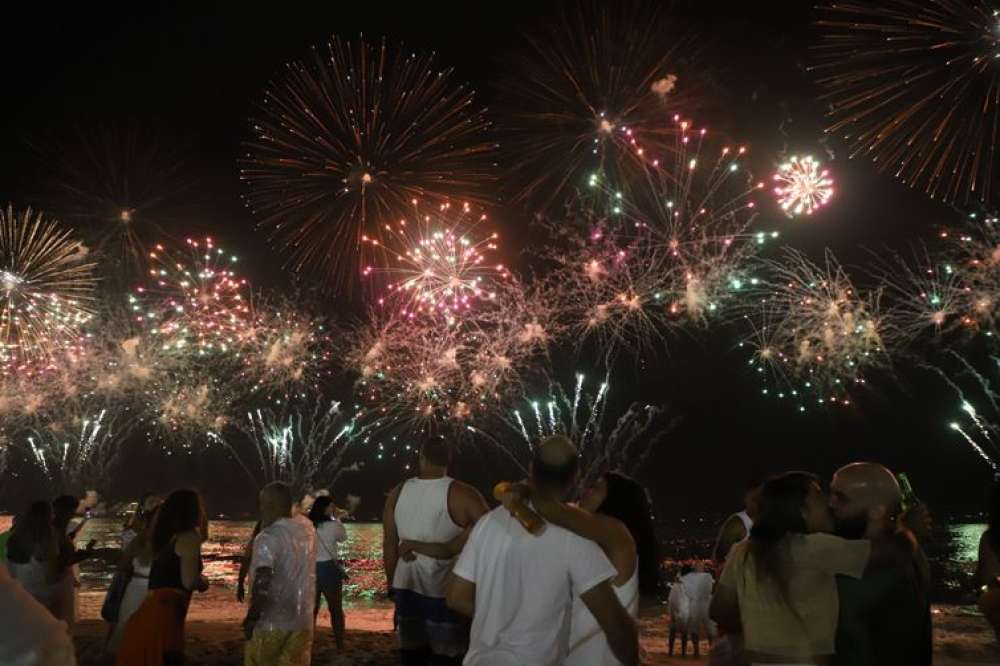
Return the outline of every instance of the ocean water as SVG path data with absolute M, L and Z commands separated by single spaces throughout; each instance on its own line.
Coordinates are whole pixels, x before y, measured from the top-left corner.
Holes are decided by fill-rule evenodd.
M 974 595 L 973 575 L 980 537 L 985 529 L 983 523 L 956 523 L 940 526 L 927 550 L 934 569 L 934 602 L 967 603 Z M 382 596 L 384 585 L 381 556 L 382 528 L 380 523 L 347 523 L 348 540 L 340 545 L 340 553 L 350 577 L 345 586 L 345 601 L 373 600 Z M 204 572 L 213 583 L 235 587 L 238 574 L 240 555 L 252 532 L 254 523 L 250 521 L 217 520 L 209 523 L 209 538 L 203 546 Z M 97 518 L 87 523 L 78 540 L 80 547 L 93 538 L 100 556 L 81 564 L 81 581 L 84 588 L 91 590 L 105 590 L 116 565 L 120 543 L 121 520 L 114 518 Z M 659 526 L 661 554 L 668 563 L 708 557 L 713 543 L 714 520 L 682 521 L 672 526 Z M 0 531 L 8 529 L 11 520 L 9 516 L 0 516 Z

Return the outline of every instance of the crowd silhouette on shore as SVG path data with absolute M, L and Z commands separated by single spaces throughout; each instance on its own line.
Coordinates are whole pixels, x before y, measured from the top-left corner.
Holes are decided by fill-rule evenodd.
M 393 605 L 400 664 L 501 666 L 639 664 L 648 660 L 639 642 L 639 616 L 645 602 L 666 597 L 670 613 L 668 652 L 699 657 L 704 646 L 712 666 L 789 665 L 931 665 L 933 652 L 929 567 L 923 548 L 931 533 L 930 512 L 892 472 L 877 463 L 854 463 L 838 470 L 827 485 L 810 473 L 792 471 L 747 486 L 744 509 L 722 523 L 710 565 L 689 564 L 665 587 L 646 489 L 627 476 L 609 470 L 581 489 L 578 452 L 571 440 L 556 434 L 537 443 L 527 480 L 497 486 L 493 510 L 478 489 L 448 476 L 452 448 L 444 438 L 434 436 L 421 443 L 418 472 L 388 492 L 383 515 L 384 573 Z M 319 613 L 325 599 L 340 664 L 352 663 L 342 596 L 347 575 L 337 546 L 348 538 L 343 513 L 328 496 L 319 495 L 304 512 L 285 483 L 270 483 L 259 493 L 259 520 L 242 556 L 235 600 L 245 604 L 243 663 L 248 666 L 311 663 Z M 185 662 L 185 622 L 192 595 L 210 587 L 202 571 L 202 546 L 209 532 L 206 510 L 198 492 L 182 489 L 165 496 L 146 495 L 122 529 L 121 557 L 100 612 L 106 622 L 105 663 L 122 666 L 173 665 Z M 72 637 L 78 604 L 78 564 L 94 555 L 94 542 L 78 549 L 74 541 L 88 518 L 75 522 L 81 500 L 65 496 L 29 503 L 0 538 L 0 609 L 0 664 L 52 666 L 76 664 Z M 1000 484 L 991 501 L 989 528 L 980 540 L 977 580 L 982 587 L 978 605 L 1000 639 Z

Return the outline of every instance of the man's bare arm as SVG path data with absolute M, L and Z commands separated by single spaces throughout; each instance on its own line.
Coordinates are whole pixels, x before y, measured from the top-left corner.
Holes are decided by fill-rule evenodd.
M 450 609 L 465 616 L 470 618 L 474 617 L 475 611 L 476 584 L 454 574 L 450 574 L 448 587 L 446 595 L 446 603 Z
M 388 587 L 391 591 L 395 571 L 398 561 L 398 548 L 399 542 L 397 529 L 395 523 L 394 513 L 401 486 L 397 486 L 390 492 L 385 504 L 383 514 L 383 551 L 384 569 Z
M 622 606 L 613 589 L 609 579 L 584 592 L 580 597 L 605 634 L 612 652 L 618 660 L 627 666 L 637 666 L 639 662 L 639 650 L 638 631 L 635 621 Z

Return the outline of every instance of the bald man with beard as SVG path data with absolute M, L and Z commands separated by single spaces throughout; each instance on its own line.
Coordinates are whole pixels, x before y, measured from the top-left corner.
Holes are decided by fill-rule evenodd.
M 871 463 L 854 463 L 835 472 L 830 489 L 830 507 L 833 514 L 836 534 L 847 539 L 895 539 L 901 542 L 900 552 L 910 554 L 891 567 L 867 570 L 861 580 L 838 576 L 839 615 L 834 664 L 857 666 L 930 666 L 932 662 L 932 628 L 928 596 L 929 574 L 927 560 L 911 530 L 898 524 L 901 507 L 901 492 L 894 475 L 883 466 Z M 912 522 L 924 538 L 929 524 L 929 516 L 924 512 L 915 512 Z

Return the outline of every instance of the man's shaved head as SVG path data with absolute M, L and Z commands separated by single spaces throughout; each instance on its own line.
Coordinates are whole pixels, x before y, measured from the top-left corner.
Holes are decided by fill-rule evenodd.
M 859 538 L 876 534 L 891 528 L 891 518 L 898 513 L 902 495 L 894 474 L 884 466 L 874 463 L 854 463 L 841 468 L 835 473 L 831 485 L 830 502 L 839 534 L 849 538 Z
M 575 482 L 578 465 L 578 450 L 570 439 L 562 435 L 553 435 L 542 440 L 536 448 L 533 457 L 531 473 L 532 479 L 538 487 L 552 490 L 565 491 Z

